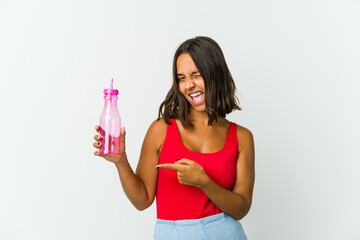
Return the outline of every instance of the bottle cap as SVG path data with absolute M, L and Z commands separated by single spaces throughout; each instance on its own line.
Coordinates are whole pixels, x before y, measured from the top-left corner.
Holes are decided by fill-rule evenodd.
M 111 80 L 111 85 L 109 89 L 104 89 L 104 94 L 106 95 L 110 95 L 108 94 L 113 95 L 118 95 L 118 91 L 117 89 L 113 89 L 113 77 Z

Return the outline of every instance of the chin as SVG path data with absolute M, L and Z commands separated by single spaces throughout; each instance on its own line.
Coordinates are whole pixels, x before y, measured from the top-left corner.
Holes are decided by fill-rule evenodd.
M 201 105 L 197 106 L 193 106 L 195 110 L 201 112 L 205 112 L 206 111 L 206 107 L 204 105 Z

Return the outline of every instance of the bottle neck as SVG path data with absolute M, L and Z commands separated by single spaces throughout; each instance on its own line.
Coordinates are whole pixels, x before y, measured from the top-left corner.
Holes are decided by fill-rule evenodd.
M 108 104 L 115 105 L 113 104 L 117 105 L 118 96 L 116 95 L 107 94 L 104 96 L 105 104 Z

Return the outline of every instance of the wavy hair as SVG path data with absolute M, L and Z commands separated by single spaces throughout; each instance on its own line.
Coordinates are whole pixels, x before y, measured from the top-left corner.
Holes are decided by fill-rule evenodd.
M 223 53 L 219 45 L 212 39 L 208 37 L 200 36 L 187 40 L 179 46 L 175 53 L 173 60 L 173 84 L 166 96 L 165 100 L 161 104 L 159 108 L 158 119 L 163 116 L 166 123 L 170 124 L 169 118 L 179 119 L 185 128 L 192 128 L 193 126 L 189 118 L 190 108 L 191 108 L 190 104 L 182 94 L 179 89 L 179 84 L 177 74 L 177 59 L 182 54 L 188 53 L 194 62 L 204 81 L 205 89 L 205 106 L 208 117 L 208 125 L 212 125 L 212 123 L 217 121 L 219 117 L 223 119 L 226 115 L 234 110 L 242 110 L 238 105 L 238 100 L 235 95 L 236 87 L 234 81 L 226 63 Z

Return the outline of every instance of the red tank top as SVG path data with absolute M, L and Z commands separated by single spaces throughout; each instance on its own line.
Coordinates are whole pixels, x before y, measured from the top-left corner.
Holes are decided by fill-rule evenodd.
M 235 123 L 230 122 L 225 144 L 221 150 L 213 153 L 203 153 L 195 152 L 185 147 L 182 141 L 176 124 L 175 119 L 170 119 L 171 124 L 167 125 L 167 131 L 159 159 L 159 164 L 170 163 L 174 163 L 177 159 L 186 158 L 195 161 L 203 167 L 207 175 L 217 184 L 226 189 L 230 190 L 235 183 L 236 173 L 236 165 L 238 153 L 237 127 Z M 197 219 L 217 214 L 222 212 L 207 196 L 203 191 L 196 187 L 180 184 L 175 170 L 163 169 L 159 169 L 156 198 L 157 212 L 157 218 L 165 220 L 174 220 Z

